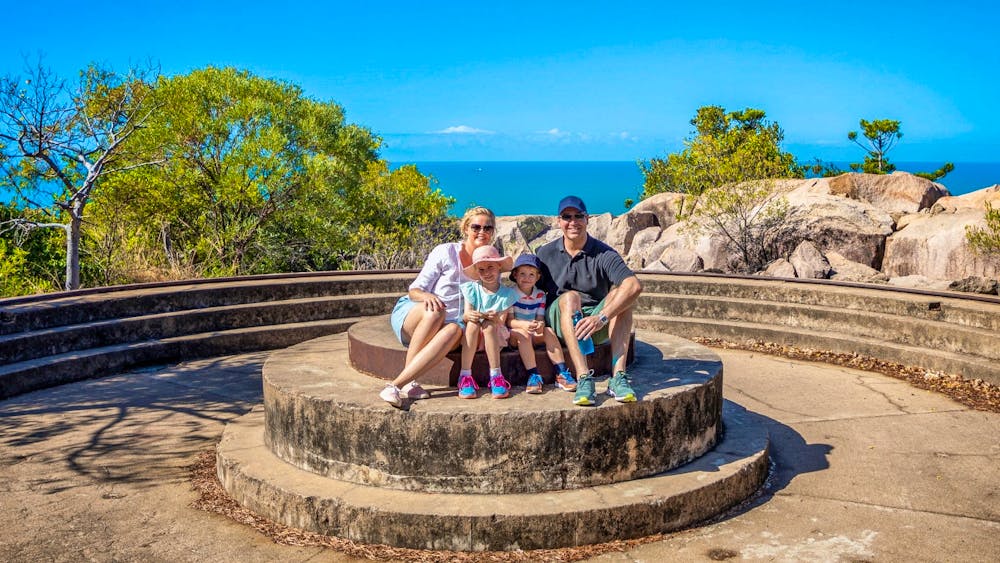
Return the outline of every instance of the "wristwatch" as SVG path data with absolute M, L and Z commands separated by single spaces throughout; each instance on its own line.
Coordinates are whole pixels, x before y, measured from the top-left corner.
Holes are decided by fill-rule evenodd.
M 603 325 L 607 325 L 609 321 L 608 317 L 602 312 L 599 316 L 599 319 Z

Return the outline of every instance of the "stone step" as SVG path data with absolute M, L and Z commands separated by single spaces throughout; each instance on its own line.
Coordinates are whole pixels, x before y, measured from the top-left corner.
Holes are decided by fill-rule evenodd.
M 724 276 L 664 274 L 643 273 L 640 277 L 644 288 L 642 300 L 652 295 L 661 294 L 684 300 L 696 300 L 700 298 L 741 299 L 764 302 L 832 307 L 838 309 L 888 314 L 905 318 L 922 319 L 1000 332 L 1000 297 L 957 293 L 910 290 L 895 287 L 840 283 L 818 280 L 777 280 L 769 278 L 744 278 Z
M 339 295 L 393 294 L 397 298 L 405 292 L 415 274 L 402 272 L 372 274 L 353 272 L 325 272 L 317 273 L 275 275 L 213 280 L 193 280 L 182 282 L 115 287 L 0 300 L 0 335 L 76 324 L 186 310 Z
M 228 425 L 217 449 L 218 476 L 233 499 L 268 519 L 292 527 L 366 543 L 422 549 L 473 551 L 546 549 L 585 545 L 679 530 L 705 520 L 743 501 L 762 485 L 768 471 L 768 436 L 763 420 L 728 401 L 723 413 L 724 437 L 711 451 L 689 464 L 655 476 L 589 488 L 518 494 L 433 493 L 388 489 L 332 479 L 294 467 L 277 458 L 265 444 L 264 412 L 260 407 Z M 620 455 L 629 445 L 609 443 L 603 450 L 576 450 L 580 464 L 593 457 Z M 451 402 L 446 398 L 429 402 Z
M 654 294 L 644 294 L 638 309 L 640 314 L 747 322 L 768 325 L 778 325 L 794 329 L 804 329 L 882 339 L 906 345 L 950 352 L 966 352 L 972 350 L 983 357 L 1000 360 L 1000 346 L 997 342 L 997 330 L 955 324 L 926 318 L 917 318 L 881 312 L 824 305 L 775 302 L 742 298 L 707 296 L 691 298 L 674 294 Z
M 403 370 L 407 350 L 392 333 L 387 315 L 360 322 L 348 331 L 351 364 L 357 370 L 370 376 L 392 380 Z M 442 362 L 425 372 L 420 382 L 435 385 L 456 387 L 461 359 L 461 349 L 449 353 Z M 522 386 L 527 382 L 527 374 L 517 349 L 508 347 L 501 350 L 500 366 L 504 375 L 512 384 Z M 608 375 L 612 365 L 611 343 L 595 345 L 595 351 L 587 358 L 589 366 L 599 375 Z M 533 352 L 536 364 L 546 384 L 553 384 L 555 370 L 543 346 L 536 346 Z M 489 367 L 485 352 L 479 352 L 474 359 L 472 369 L 478 384 L 482 386 L 487 384 Z M 634 333 L 631 338 L 627 362 L 631 363 L 634 359 Z M 569 365 L 568 354 L 564 349 L 564 357 Z
M 0 366 L 0 400 L 28 392 L 70 382 L 113 374 L 139 366 L 159 364 L 182 360 L 286 347 L 300 342 L 343 331 L 360 319 L 353 317 L 349 318 L 265 326 L 259 326 L 126 343 L 59 354 Z
M 361 317 L 386 314 L 399 295 L 393 294 L 373 294 L 369 295 L 337 295 L 178 310 L 169 312 L 103 320 L 9 334 L 0 336 L 0 364 L 12 363 L 75 351 L 106 347 L 124 343 L 171 338 L 186 335 L 259 326 L 318 321 L 346 317 Z
M 868 356 L 887 361 L 960 375 L 969 379 L 982 379 L 995 385 L 1000 385 L 1000 364 L 995 360 L 966 353 L 949 352 L 925 347 L 905 345 L 876 338 L 868 338 L 849 334 L 812 330 L 796 327 L 716 319 L 702 319 L 641 314 L 635 316 L 636 327 L 643 329 L 667 332 L 692 337 L 714 338 L 738 342 L 749 339 L 753 339 L 801 348 Z
M 455 388 L 427 387 L 433 398 L 406 404 L 404 410 L 393 408 L 377 397 L 383 383 L 348 366 L 347 334 L 334 334 L 273 352 L 262 370 L 268 445 L 278 457 L 295 466 L 325 476 L 366 485 L 433 492 L 531 492 L 584 487 L 644 477 L 677 467 L 705 453 L 718 439 L 722 399 L 722 362 L 713 351 L 689 341 L 668 335 L 643 332 L 630 370 L 638 402 L 620 404 L 604 393 L 608 383 L 597 381 L 597 406 L 586 408 L 572 405 L 573 394 L 553 388 L 537 396 L 515 387 L 510 398 L 494 401 L 485 389 L 477 400 L 458 399 Z M 565 445 L 576 444 L 585 451 L 610 452 L 581 459 L 578 451 Z

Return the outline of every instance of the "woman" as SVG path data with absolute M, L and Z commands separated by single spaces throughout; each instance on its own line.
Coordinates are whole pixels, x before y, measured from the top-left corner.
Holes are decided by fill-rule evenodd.
M 475 249 L 492 243 L 495 232 L 495 215 L 485 207 L 473 207 L 465 213 L 461 222 L 462 242 L 441 244 L 433 249 L 416 279 L 410 286 L 407 295 L 399 299 L 391 315 L 392 327 L 400 342 L 408 348 L 404 368 L 397 377 L 381 391 L 380 398 L 399 408 L 404 398 L 413 400 L 429 398 L 429 394 L 414 381 L 427 370 L 433 367 L 458 345 L 463 335 L 460 284 L 471 280 L 462 271 L 472 264 L 472 255 Z

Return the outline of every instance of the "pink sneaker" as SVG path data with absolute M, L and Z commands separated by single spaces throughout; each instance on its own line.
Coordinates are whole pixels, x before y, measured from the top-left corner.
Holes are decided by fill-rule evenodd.
M 510 384 L 504 377 L 502 374 L 498 374 L 490 378 L 489 385 L 491 390 L 492 398 L 497 399 L 507 398 L 509 396 Z

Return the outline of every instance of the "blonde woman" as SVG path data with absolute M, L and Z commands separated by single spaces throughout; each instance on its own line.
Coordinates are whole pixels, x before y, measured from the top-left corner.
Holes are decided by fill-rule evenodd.
M 404 368 L 397 377 L 380 392 L 380 397 L 393 406 L 401 407 L 404 399 L 416 400 L 429 398 L 429 394 L 415 381 L 425 372 L 437 364 L 460 343 L 463 333 L 460 284 L 471 280 L 463 271 L 473 264 L 473 252 L 478 248 L 492 244 L 495 232 L 495 214 L 485 207 L 474 207 L 467 210 L 461 221 L 462 242 L 438 244 L 430 253 L 415 281 L 410 285 L 408 293 L 396 303 L 390 319 L 393 330 L 402 344 L 408 348 Z

